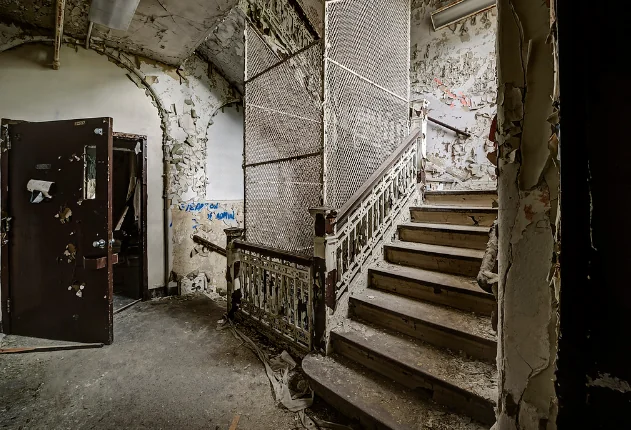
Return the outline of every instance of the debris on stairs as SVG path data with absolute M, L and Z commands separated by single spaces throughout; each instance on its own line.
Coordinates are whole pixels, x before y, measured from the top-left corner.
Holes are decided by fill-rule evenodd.
M 426 193 L 424 206 L 410 208 L 410 222 L 397 225 L 398 240 L 384 245 L 383 260 L 368 269 L 367 289 L 353 293 L 349 299 L 349 318 L 331 332 L 332 355 L 325 357 L 314 354 L 307 356 L 301 363 L 317 394 L 367 429 L 488 429 L 495 421 L 497 374 L 495 363 L 497 345 L 491 319 L 497 307 L 494 295 L 480 288 L 476 280 L 484 259 L 490 230 L 497 217 L 497 193 L 493 191 L 432 191 Z

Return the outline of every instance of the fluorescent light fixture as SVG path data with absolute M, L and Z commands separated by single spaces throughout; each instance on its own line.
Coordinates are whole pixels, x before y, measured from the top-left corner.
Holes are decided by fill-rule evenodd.
M 496 0 L 458 0 L 431 13 L 431 18 L 434 30 L 438 30 L 450 25 L 496 6 Z
M 126 31 L 128 29 L 140 0 L 92 0 L 89 16 L 89 20 L 95 23 L 114 29 Z

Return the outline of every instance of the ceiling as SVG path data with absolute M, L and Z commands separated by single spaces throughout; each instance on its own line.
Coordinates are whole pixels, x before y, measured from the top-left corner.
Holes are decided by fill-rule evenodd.
M 107 45 L 135 54 L 144 56 L 171 65 L 179 65 L 196 50 L 209 61 L 236 87 L 242 89 L 243 85 L 243 38 L 244 16 L 236 7 L 239 0 L 141 0 L 128 31 L 115 30 L 95 24 L 92 35 L 95 40 L 103 39 Z M 53 31 L 55 24 L 55 0 L 0 0 L 0 20 L 28 27 Z M 64 34 L 84 40 L 87 34 L 90 0 L 66 0 Z

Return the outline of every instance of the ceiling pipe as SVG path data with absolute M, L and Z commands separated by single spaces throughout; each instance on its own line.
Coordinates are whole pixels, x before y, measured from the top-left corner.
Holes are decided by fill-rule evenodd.
M 90 48 L 91 33 L 92 33 L 94 23 L 91 21 L 90 20 L 86 38 L 85 47 L 86 50 L 89 50 Z
M 55 70 L 58 70 L 60 66 L 60 52 L 62 44 L 63 36 L 64 17 L 65 9 L 65 0 L 57 0 L 56 7 L 56 23 L 55 30 L 54 53 L 52 68 Z

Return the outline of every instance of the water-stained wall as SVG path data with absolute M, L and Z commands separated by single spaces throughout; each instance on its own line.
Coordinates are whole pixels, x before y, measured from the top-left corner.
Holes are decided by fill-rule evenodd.
M 466 138 L 438 125 L 429 123 L 427 149 L 429 162 L 427 172 L 428 188 L 494 189 L 496 185 L 496 167 L 487 159 L 487 153 L 494 151 L 493 143 L 488 139 L 491 123 L 496 111 L 496 95 L 497 91 L 495 47 L 497 12 L 494 8 L 437 31 L 433 29 L 430 14 L 452 0 L 413 0 L 411 14 L 411 101 L 426 98 L 430 103 L 429 116 L 471 134 L 471 138 Z

